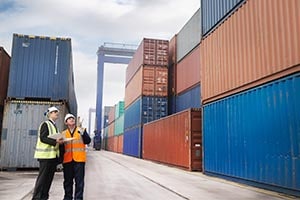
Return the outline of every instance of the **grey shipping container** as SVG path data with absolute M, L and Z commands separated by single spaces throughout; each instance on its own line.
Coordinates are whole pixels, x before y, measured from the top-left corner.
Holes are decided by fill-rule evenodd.
M 200 43 L 201 37 L 201 11 L 199 8 L 195 13 L 177 34 L 177 63 L 191 51 Z
M 40 123 L 46 119 L 44 113 L 48 107 L 52 106 L 56 106 L 60 111 L 59 119 L 57 121 L 57 126 L 60 132 L 65 128 L 63 119 L 65 115 L 68 111 L 66 104 L 63 102 L 54 102 L 32 101 L 26 101 L 14 100 L 12 101 L 8 101 L 5 103 L 4 112 L 2 133 L 1 142 L 1 149 L 0 166 L 2 169 L 13 168 L 34 168 L 38 167 L 38 162 L 34 157 L 34 153 L 37 140 L 38 131 Z
M 14 34 L 13 36 L 12 53 L 7 96 L 11 99 L 59 101 L 73 102 L 69 103 L 73 113 L 77 111 L 72 108 L 77 106 L 74 87 L 71 41 L 71 38 L 62 38 L 38 36 L 33 36 Z
M 201 6 L 200 4 L 202 19 L 201 17 L 202 27 L 202 36 L 205 36 L 215 29 L 215 28 L 225 20 L 237 9 L 247 0 L 201 0 Z

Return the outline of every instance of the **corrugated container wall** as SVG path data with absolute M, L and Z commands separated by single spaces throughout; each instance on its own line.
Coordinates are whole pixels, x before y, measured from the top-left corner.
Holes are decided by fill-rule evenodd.
M 144 97 L 139 97 L 135 102 L 125 109 L 124 124 L 124 128 L 125 130 L 131 128 L 135 126 L 144 124 L 164 117 L 167 116 L 167 97 L 154 97 L 142 96 Z
M 156 161 L 173 165 L 189 169 L 190 170 L 202 170 L 202 132 L 201 123 L 202 119 L 200 110 L 190 109 L 179 113 L 145 124 L 143 128 L 143 158 L 146 159 Z
M 59 119 L 57 121 L 57 127 L 59 131 L 64 130 L 64 126 L 63 119 L 65 115 L 68 111 L 66 104 L 62 102 L 53 102 L 31 101 L 15 101 L 7 101 L 5 105 L 3 123 L 1 142 L 1 155 L 0 166 L 3 168 L 34 168 L 39 166 L 38 162 L 34 157 L 34 153 L 37 140 L 39 126 L 42 121 L 47 120 L 43 113 L 51 106 L 56 106 L 60 111 Z
M 201 12 L 200 7 L 195 13 L 177 34 L 177 57 L 176 61 L 178 62 L 183 58 L 200 43 L 201 37 Z
M 219 25 L 231 15 L 242 3 L 246 1 L 247 0 L 201 0 L 201 13 L 202 17 L 201 21 L 202 23 L 202 31 L 204 37 L 206 35 Z
M 115 119 L 115 106 L 112 106 L 108 114 L 108 124 L 111 124 Z
M 300 41 L 299 37 L 300 27 L 300 1 L 296 0 L 283 1 L 263 0 L 250 0 L 245 3 L 219 27 L 201 42 L 200 46 L 201 86 L 201 92 L 203 104 L 215 100 L 264 83 L 285 76 L 294 72 L 300 71 Z
M 204 171 L 243 179 L 297 191 L 300 195 L 300 103 L 300 73 L 281 79 L 211 103 L 204 106 L 203 113 Z
M 199 108 L 201 107 L 200 94 L 200 86 L 199 84 L 188 90 L 186 90 L 173 98 L 175 98 L 175 112 L 173 113 L 179 112 L 185 110 L 189 108 Z
M 13 34 L 12 55 L 9 78 L 8 92 L 7 96 L 12 99 L 48 100 L 53 101 L 65 101 L 67 102 L 76 101 L 68 104 L 73 108 L 77 103 L 75 96 L 72 57 L 71 38 L 55 38 L 40 36 L 33 36 Z M 72 114 L 77 112 L 77 106 L 75 110 L 71 110 Z
M 124 101 L 119 101 L 115 106 L 115 117 L 116 119 L 120 117 L 120 116 L 124 114 L 124 108 L 125 110 L 124 104 L 125 106 Z
M 129 129 L 125 130 L 123 137 L 123 154 L 140 158 L 142 157 L 142 144 L 143 138 L 142 140 L 143 134 L 143 127 L 141 126 L 136 126 Z
M 114 130 L 114 135 L 119 135 L 124 133 L 124 114 L 122 115 L 118 118 L 116 119 L 114 125 L 115 125 Z
M 144 96 L 148 96 L 167 97 L 168 93 L 168 68 L 166 67 L 154 66 L 142 66 L 127 85 L 125 91 L 125 108 L 126 108 L 131 104 L 139 97 L 143 95 Z
M 8 85 L 8 81 L 10 65 L 10 57 L 3 47 L 0 46 L 0 116 L 3 110 L 4 102 L 5 98 L 6 100 L 7 95 Z M 0 118 L 1 120 L 1 115 Z M 1 129 L 1 125 L 0 127 Z
M 145 65 L 149 65 L 168 66 L 168 52 L 169 44 L 168 40 L 149 39 L 145 38 L 144 38 L 140 44 L 132 59 L 131 60 L 126 69 L 126 86 L 139 68 L 140 66 Z
M 200 83 L 200 50 L 199 45 L 191 52 L 179 62 L 177 63 L 176 72 L 176 94 L 178 94 Z
M 108 117 L 109 119 L 109 114 L 110 110 L 114 107 L 110 106 L 104 106 L 104 111 L 103 124 L 103 128 L 107 127 L 109 123 L 107 122 L 109 122 Z
M 177 35 L 174 35 L 171 39 L 169 43 L 169 57 L 168 74 L 168 92 L 169 96 L 171 96 L 175 95 L 176 89 L 176 75 L 177 55 L 176 57 L 177 51 Z

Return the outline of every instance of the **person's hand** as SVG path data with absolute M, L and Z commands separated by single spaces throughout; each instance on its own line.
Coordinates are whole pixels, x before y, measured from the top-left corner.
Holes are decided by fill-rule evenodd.
M 62 137 L 61 138 L 57 138 L 56 141 L 57 143 L 62 144 L 64 143 L 64 141 Z
M 79 134 L 82 135 L 84 134 L 85 130 L 85 128 L 80 127 L 78 130 Z

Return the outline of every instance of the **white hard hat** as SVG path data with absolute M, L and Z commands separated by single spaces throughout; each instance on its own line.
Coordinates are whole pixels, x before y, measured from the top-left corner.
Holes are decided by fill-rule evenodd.
M 68 113 L 68 115 L 67 113 L 64 119 L 65 123 L 69 118 L 71 118 L 75 119 L 75 116 L 72 114 Z
M 58 108 L 57 108 L 53 106 L 53 107 L 48 108 L 47 113 L 51 113 L 51 112 L 55 111 L 59 112 Z

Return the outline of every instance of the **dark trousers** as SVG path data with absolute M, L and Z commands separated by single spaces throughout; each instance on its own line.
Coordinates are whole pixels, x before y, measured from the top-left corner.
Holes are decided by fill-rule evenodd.
M 49 197 L 49 192 L 52 182 L 56 170 L 57 162 L 58 164 L 57 159 L 40 159 L 39 162 L 40 167 L 39 168 L 39 174 L 36 181 L 33 195 L 32 200 L 47 200 Z
M 83 162 L 77 162 L 73 161 L 68 163 L 63 164 L 64 178 L 64 192 L 65 190 L 64 200 L 72 200 L 73 198 L 73 181 L 75 178 L 75 200 L 79 200 L 83 199 L 84 181 L 85 167 L 85 163 Z

